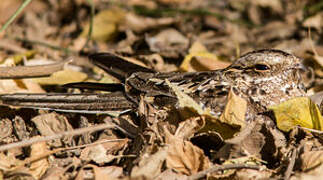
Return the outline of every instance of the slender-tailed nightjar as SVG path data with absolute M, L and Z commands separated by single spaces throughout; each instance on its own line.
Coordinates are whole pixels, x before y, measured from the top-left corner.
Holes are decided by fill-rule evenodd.
M 301 81 L 299 70 L 302 68 L 301 60 L 295 56 L 280 50 L 270 50 L 266 49 L 248 53 L 242 56 L 225 69 L 201 72 L 178 72 L 164 73 L 155 71 L 126 61 L 120 57 L 109 53 L 97 53 L 89 56 L 90 60 L 95 64 L 110 74 L 120 79 L 121 83 L 110 84 L 90 83 L 73 83 L 65 85 L 65 87 L 101 90 L 110 92 L 111 93 L 73 94 L 56 93 L 36 94 L 6 94 L 0 95 L 0 99 L 4 105 L 9 105 L 42 109 L 50 109 L 60 111 L 88 113 L 102 113 L 114 111 L 120 112 L 130 110 L 136 110 L 142 97 L 151 100 L 153 106 L 157 107 L 170 106 L 176 107 L 178 100 L 175 94 L 166 82 L 166 80 L 175 85 L 183 92 L 191 97 L 204 108 L 209 108 L 213 114 L 217 116 L 221 114 L 226 103 L 228 92 L 231 90 L 236 94 L 246 100 L 249 105 L 253 106 L 259 110 L 263 110 L 270 105 L 274 105 L 293 97 L 305 95 L 305 89 Z

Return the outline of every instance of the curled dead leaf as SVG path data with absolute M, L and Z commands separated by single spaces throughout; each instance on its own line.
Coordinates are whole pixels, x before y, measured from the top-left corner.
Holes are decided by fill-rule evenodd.
M 173 170 L 182 174 L 189 175 L 195 174 L 196 173 L 202 170 L 209 168 L 211 163 L 210 162 L 207 156 L 205 156 L 203 150 L 194 145 L 190 142 L 177 137 L 173 135 L 168 131 L 165 129 L 166 138 L 166 142 L 168 146 L 168 151 L 166 160 L 166 164 L 167 168 L 173 169 Z
M 247 104 L 246 100 L 243 99 L 237 95 L 231 90 L 230 91 L 228 95 L 228 101 L 225 108 L 224 112 L 221 115 L 219 119 L 222 122 L 229 124 L 233 126 L 240 126 L 240 128 L 244 128 L 246 125 L 245 119 L 245 115 L 247 111 Z
M 323 164 L 323 151 L 321 150 L 317 151 L 304 152 L 301 156 L 302 164 L 302 167 L 301 167 L 303 171 L 309 170 L 313 168 L 317 167 L 321 164 Z
M 221 69 L 227 67 L 230 63 L 220 61 L 217 56 L 209 52 L 208 51 L 204 45 L 203 46 L 199 41 L 193 43 L 193 44 L 189 50 L 189 54 L 185 56 L 184 60 L 179 68 L 183 71 L 189 72 L 210 70 Z
M 155 153 L 151 155 L 147 155 L 141 156 L 142 158 L 137 166 L 134 167 L 131 172 L 131 177 L 145 177 L 149 179 L 152 179 L 161 173 L 161 168 L 167 156 L 168 152 L 168 146 L 161 148 Z
M 47 159 L 47 155 L 49 151 L 46 142 L 38 142 L 40 143 L 36 143 L 31 146 L 31 152 L 30 159 L 38 159 L 36 158 L 41 157 L 39 160 L 35 161 L 32 162 L 29 170 L 33 177 L 37 179 L 40 179 L 45 173 L 49 167 L 49 163 Z M 42 157 L 43 156 L 45 157 Z

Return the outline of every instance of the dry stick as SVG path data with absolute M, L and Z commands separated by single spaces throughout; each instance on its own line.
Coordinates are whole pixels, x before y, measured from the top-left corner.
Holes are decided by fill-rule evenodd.
M 88 144 L 81 145 L 77 146 L 64 148 L 60 148 L 53 150 L 50 151 L 40 155 L 39 156 L 26 159 L 23 163 L 16 167 L 14 168 L 16 169 L 20 167 L 25 166 L 27 164 L 32 163 L 39 160 L 56 153 L 62 151 L 71 150 L 79 148 L 89 147 L 90 146 L 94 146 L 100 144 L 102 144 L 110 142 L 116 142 L 126 140 L 124 139 L 111 139 L 107 140 L 108 139 L 99 142 L 96 142 Z M 126 155 L 132 157 L 134 156 L 132 155 Z
M 9 36 L 10 39 L 14 39 L 14 40 L 23 42 L 37 45 L 41 46 L 55 50 L 65 52 L 67 54 L 78 54 L 78 52 L 71 49 L 62 47 L 60 46 L 52 45 L 48 43 L 40 41 L 27 39 L 26 38 L 14 37 Z
M 30 66 L 26 66 L 6 67 L 0 67 L 0 79 L 10 79 L 27 78 L 40 77 L 49 76 L 53 73 L 59 71 L 63 69 L 65 65 L 66 64 L 72 61 L 72 60 L 70 57 L 69 59 L 57 63 L 42 65 Z
M 102 124 L 98 125 L 84 128 L 80 128 L 75 130 L 63 132 L 53 135 L 37 138 L 27 140 L 9 144 L 4 145 L 0 146 L 0 152 L 14 148 L 26 147 L 35 143 L 46 141 L 55 140 L 53 139 L 58 139 L 62 138 L 66 136 L 71 136 L 80 135 L 86 133 L 98 131 L 103 130 L 109 128 L 114 128 L 118 127 L 116 125 L 106 124 Z
M 205 177 L 207 174 L 212 173 L 218 171 L 228 170 L 233 169 L 248 169 L 261 170 L 262 168 L 258 166 L 254 165 L 240 164 L 227 164 L 229 165 L 215 166 L 214 166 L 206 170 L 202 171 L 188 177 L 190 178 L 187 179 L 192 180 L 196 180 Z
M 286 180 L 290 179 L 291 174 L 292 174 L 296 159 L 297 152 L 297 148 L 294 148 L 293 150 L 291 159 L 289 164 L 288 165 L 287 170 L 285 172 L 284 177 L 285 175 L 284 180 Z
M 89 29 L 86 42 L 82 48 L 81 51 L 83 51 L 85 47 L 87 47 L 89 43 L 92 38 L 93 26 L 94 20 L 93 22 L 94 17 L 95 9 L 94 5 L 93 0 L 87 0 L 87 1 L 90 5 L 91 6 L 90 19 Z

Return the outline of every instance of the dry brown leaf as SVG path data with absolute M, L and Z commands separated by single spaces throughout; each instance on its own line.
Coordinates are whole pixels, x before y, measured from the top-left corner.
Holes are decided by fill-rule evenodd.
M 31 80 L 27 79 L 21 79 L 23 80 L 16 79 L 18 80 L 1 80 L 0 83 L 0 92 L 1 94 L 12 93 L 44 93 L 45 91 L 41 88 L 39 84 L 36 83 Z
M 317 150 L 319 151 L 314 151 L 304 152 L 301 156 L 302 163 L 302 167 L 301 167 L 303 171 L 311 170 L 312 169 L 317 167 L 322 164 L 323 164 L 323 151 L 321 150 Z
M 49 167 L 49 163 L 47 159 L 47 156 L 46 156 L 36 161 L 32 162 L 30 168 L 29 167 L 30 172 L 34 178 L 39 179 L 43 176 Z M 49 150 L 46 144 L 46 142 L 38 142 L 40 143 L 36 143 L 31 146 L 31 153 L 30 158 L 35 158 L 40 157 L 44 155 L 48 154 Z
M 58 113 L 53 112 L 53 113 L 44 114 L 36 116 L 37 117 L 32 118 L 32 120 L 35 124 L 37 128 L 37 130 L 42 134 L 40 135 L 47 136 L 54 135 L 57 133 L 66 131 L 73 130 L 72 126 L 69 123 L 66 118 L 62 115 L 56 114 Z M 62 145 L 61 141 L 59 140 L 53 140 L 51 144 L 52 145 L 58 147 Z M 71 137 L 66 137 L 62 140 L 65 141 L 67 143 L 71 143 Z
M 136 178 L 144 177 L 150 179 L 152 179 L 161 173 L 161 168 L 167 156 L 168 150 L 168 146 L 161 148 L 155 153 L 151 155 L 145 154 L 141 155 L 142 159 L 140 160 L 139 164 L 132 169 L 131 174 L 130 176 L 133 178 L 138 177 Z
M 110 162 L 116 158 L 116 156 L 112 155 L 114 153 L 121 149 L 125 146 L 128 141 L 128 139 L 126 139 L 118 141 L 113 141 L 113 139 L 111 139 L 111 142 L 103 142 L 106 140 L 102 139 L 97 141 L 96 142 L 96 143 L 100 143 L 102 140 L 102 144 L 101 144 L 94 146 L 89 146 L 82 150 L 80 158 L 81 159 L 86 161 L 87 160 L 92 160 L 97 163 L 99 164 L 103 163 L 107 163 Z
M 183 52 L 188 48 L 189 44 L 189 40 L 183 35 L 175 29 L 170 28 L 162 31 L 158 34 L 154 36 L 150 37 L 146 36 L 146 41 L 148 44 L 151 51 L 154 52 L 163 53 L 161 52 L 178 53 Z
M 197 41 L 193 43 L 193 44 L 189 50 L 189 54 L 185 56 L 185 58 L 180 67 L 182 71 L 190 72 L 199 71 L 204 71 L 211 70 L 222 69 L 231 64 L 229 63 L 220 61 L 217 57 L 217 56 L 207 51 L 206 47 L 199 42 Z
M 148 30 L 152 28 L 156 28 L 155 29 L 161 26 L 164 26 L 173 24 L 175 22 L 174 18 L 169 17 L 163 18 L 154 18 L 138 16 L 138 15 L 131 13 L 127 13 L 125 17 L 125 25 L 127 29 L 129 28 L 136 32 L 140 32 Z
M 15 9 L 16 9 L 20 6 L 21 2 L 18 0 L 13 0 L 11 1 L 4 1 L 0 3 L 0 24 L 4 24 L 8 19 L 13 14 L 15 13 Z
M 160 175 L 156 177 L 156 179 L 163 180 L 187 180 L 189 179 L 188 176 L 177 173 L 176 174 L 173 170 L 169 169 L 166 169 L 168 170 L 163 171 Z
M 45 175 L 43 177 L 42 175 L 42 180 L 59 180 L 64 179 L 63 176 L 64 178 L 65 169 L 62 167 L 52 166 L 49 168 L 48 169 Z
M 123 175 L 123 172 L 121 167 L 114 166 L 100 167 L 99 167 L 95 165 L 89 164 L 90 165 L 86 165 L 85 168 L 92 168 L 94 173 L 95 180 L 105 180 L 116 179 Z
M 247 111 L 247 104 L 246 100 L 243 99 L 237 95 L 231 90 L 230 91 L 228 95 L 228 101 L 225 108 L 224 112 L 221 115 L 219 119 L 221 122 L 232 125 L 233 126 L 240 126 L 240 128 L 244 128 L 246 126 L 245 115 Z
M 317 13 L 316 15 L 309 17 L 303 22 L 303 26 L 306 27 L 310 28 L 311 27 L 312 27 L 318 30 L 318 31 L 322 31 L 323 23 L 323 13 L 321 12 L 322 13 Z
M 210 162 L 207 156 L 205 156 L 203 150 L 194 145 L 190 142 L 177 137 L 173 135 L 168 131 L 165 128 L 166 140 L 166 144 L 169 146 L 166 160 L 166 164 L 167 168 L 173 169 L 173 170 L 182 174 L 189 175 L 195 174 L 196 173 L 202 170 L 209 168 L 211 163 Z
M 2 119 L 1 117 L 0 124 L 0 141 L 5 142 L 5 138 L 6 138 L 12 135 L 13 131 L 13 128 L 11 120 L 10 120 L 7 118 Z
M 116 158 L 114 155 L 108 154 L 107 153 L 107 149 L 104 148 L 102 144 L 97 145 L 92 147 L 89 147 L 88 152 L 86 157 L 84 154 L 82 154 L 81 159 L 86 160 L 91 160 L 99 164 L 109 163 L 110 162 Z
M 202 128 L 200 132 L 216 131 L 216 132 L 220 134 L 223 139 L 233 138 L 231 137 L 238 132 L 246 126 L 245 115 L 247 111 L 247 102 L 243 99 L 240 97 L 236 95 L 231 91 L 230 90 L 228 97 L 228 101 L 226 105 L 225 109 L 222 113 L 219 119 L 216 118 L 208 114 L 206 116 L 206 124 L 203 129 Z
M 21 164 L 22 161 L 18 159 L 17 160 L 14 154 L 9 152 L 10 153 L 5 154 L 2 152 L 0 152 L 0 170 L 5 172 L 8 171 L 12 170 L 16 166 L 20 164 Z
M 178 128 L 176 129 L 175 136 L 178 138 L 186 140 L 193 136 L 196 133 L 202 128 L 204 127 L 205 123 L 205 118 L 200 116 L 196 117 L 192 117 L 188 119 L 187 119 L 179 124 Z
M 220 120 L 214 117 L 210 114 L 209 109 L 203 109 L 198 103 L 185 93 L 177 86 L 171 83 L 166 78 L 165 83 L 173 90 L 176 95 L 178 99 L 178 105 L 182 118 L 186 119 L 192 117 L 201 116 L 205 116 L 206 123 L 204 127 L 199 131 L 202 132 L 215 131 L 222 135 L 222 139 L 226 139 L 231 137 L 242 128 L 245 126 L 245 115 L 247 108 L 247 102 L 238 96 L 231 92 L 230 93 L 228 98 L 228 102 L 226 107 L 220 118 L 223 118 Z

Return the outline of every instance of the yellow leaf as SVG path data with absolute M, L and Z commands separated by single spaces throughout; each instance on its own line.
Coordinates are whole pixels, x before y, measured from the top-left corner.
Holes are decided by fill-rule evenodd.
M 293 128 L 295 126 L 299 125 L 299 126 L 323 131 L 323 118 L 318 108 L 309 98 L 305 97 L 297 97 L 284 102 L 278 105 L 272 106 L 268 108 L 272 110 L 273 110 L 277 123 L 278 128 L 282 130 L 283 131 L 287 132 Z
M 33 79 L 33 81 L 38 83 L 42 85 L 61 85 L 74 82 L 79 82 L 84 81 L 87 77 L 88 76 L 84 73 L 76 71 L 68 70 L 62 70 L 64 71 L 59 71 L 52 74 L 50 77 L 38 78 Z
M 211 116 L 207 116 L 206 120 L 206 124 L 205 127 L 200 131 L 202 132 L 215 131 L 219 133 L 223 139 L 225 139 L 232 138 L 234 134 L 240 131 L 240 129 L 244 128 L 246 124 L 245 119 L 245 115 L 247 111 L 247 102 L 243 99 L 235 94 L 234 93 L 233 91 L 230 91 L 228 96 L 228 100 L 224 111 L 221 115 L 219 119 L 215 118 Z
M 202 71 L 220 69 L 227 67 L 230 63 L 220 61 L 217 56 L 207 51 L 207 49 L 200 43 L 199 42 L 195 42 L 189 50 L 189 54 L 185 56 L 184 60 L 179 68 L 183 71 L 187 72 L 198 71 Z
M 245 127 L 245 114 L 247 110 L 247 102 L 243 99 L 236 95 L 232 92 L 230 92 L 228 98 L 228 102 L 225 109 L 223 113 L 219 119 L 215 117 L 210 114 L 210 108 L 203 109 L 201 105 L 200 105 L 193 99 L 185 93 L 177 86 L 171 83 L 166 79 L 166 82 L 170 88 L 174 91 L 178 99 L 179 108 L 185 111 L 180 111 L 181 116 L 185 119 L 192 117 L 201 116 L 205 116 L 206 123 L 204 127 L 199 132 L 207 132 L 214 131 L 220 134 L 223 139 L 227 139 L 230 138 L 242 128 Z
M 180 108 L 188 108 L 193 111 L 195 111 L 199 114 L 201 115 L 204 114 L 209 114 L 204 110 L 203 110 L 201 106 L 193 99 L 190 96 L 183 92 L 182 91 L 179 87 L 173 84 L 167 79 L 165 81 L 170 88 L 174 91 L 178 99 L 178 103 Z
M 110 9 L 101 11 L 94 17 L 93 24 L 92 35 L 92 39 L 95 40 L 103 42 L 111 40 L 114 36 L 118 29 L 118 25 L 122 23 L 124 20 L 125 12 L 120 9 L 116 8 L 114 9 Z M 86 37 L 89 31 L 89 24 L 87 24 L 81 34 L 81 37 Z

